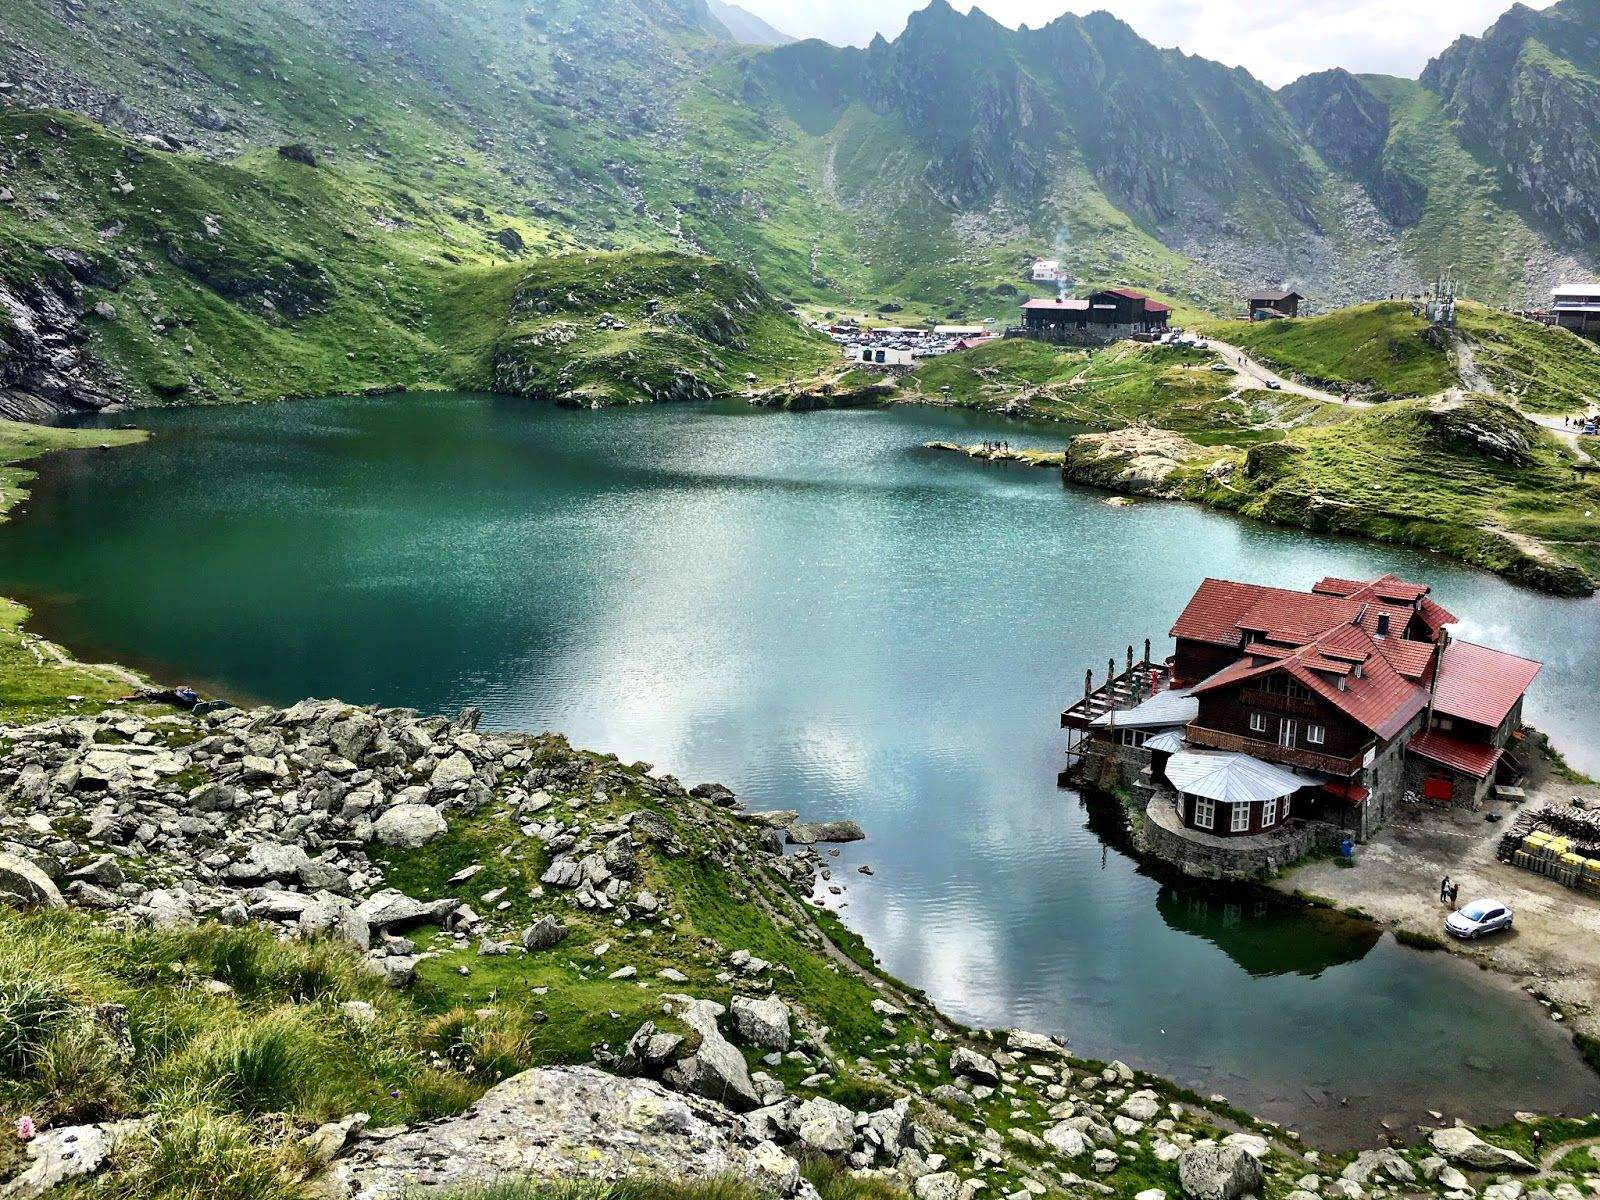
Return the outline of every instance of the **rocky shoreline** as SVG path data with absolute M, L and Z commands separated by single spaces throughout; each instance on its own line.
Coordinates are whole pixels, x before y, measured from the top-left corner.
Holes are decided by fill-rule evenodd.
M 484 733 L 471 709 L 452 719 L 310 699 L 285 709 L 220 707 L 197 715 L 132 704 L 5 729 L 0 767 L 0 899 L 39 910 L 81 908 L 130 936 L 224 926 L 268 928 L 287 943 L 339 947 L 400 996 L 429 994 L 483 972 L 577 967 L 574 984 L 639 989 L 655 1009 L 623 1042 L 595 1042 L 585 1064 L 534 1063 L 487 1090 L 463 1114 L 411 1126 L 368 1129 L 365 1113 L 286 1134 L 313 1160 L 327 1194 L 373 1200 L 510 1173 L 617 1181 L 647 1171 L 682 1179 L 737 1174 L 769 1194 L 813 1196 L 801 1164 L 817 1155 L 885 1180 L 925 1200 L 973 1200 L 988 1188 L 1020 1200 L 1052 1192 L 1089 1197 L 1180 1192 L 1194 1200 L 1235 1200 L 1292 1171 L 1300 1193 L 1342 1200 L 1448 1190 L 1454 1169 L 1502 1172 L 1524 1169 L 1467 1130 L 1441 1129 L 1462 1146 L 1327 1159 L 1277 1130 L 1118 1065 L 1079 1060 L 1058 1040 L 1019 1031 L 960 1030 L 824 932 L 812 893 L 829 869 L 815 843 L 862 837 L 853 822 L 801 822 L 793 812 L 746 812 L 726 787 L 685 785 L 648 767 L 574 750 L 558 737 Z M 623 963 L 702 916 L 682 882 L 691 864 L 705 864 L 750 907 L 871 998 L 865 1017 L 821 1019 L 810 968 L 702 937 L 661 965 Z M 96 1124 L 51 1128 L 33 1142 L 0 1196 L 35 1196 L 71 1176 L 117 1167 L 119 1148 L 151 1137 L 138 1114 Z M 486 856 L 527 862 L 525 895 L 507 888 Z M 841 1019 L 858 1025 L 855 1058 L 839 1045 Z M 348 1001 L 342 1020 L 371 1020 L 371 1005 Z M 396 886 L 432 868 L 439 886 Z M 232 988 L 214 977 L 195 985 L 222 997 Z M 464 841 L 485 820 L 492 838 Z

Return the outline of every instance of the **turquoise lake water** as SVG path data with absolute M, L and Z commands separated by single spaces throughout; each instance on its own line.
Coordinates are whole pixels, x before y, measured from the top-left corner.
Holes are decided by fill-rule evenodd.
M 1534 1005 L 1455 958 L 1409 951 L 1366 925 L 1242 894 L 1221 894 L 1153 879 L 1097 834 L 1077 796 L 1054 787 L 1063 745 L 1056 717 L 1082 686 L 1083 670 L 1149 635 L 1161 649 L 1173 616 L 1206 574 L 1304 587 L 1323 575 L 1403 574 L 1434 583 L 1437 597 L 1463 618 L 1459 632 L 1545 661 L 1528 710 L 1580 767 L 1599 768 L 1600 605 L 1547 598 L 1429 556 L 1255 525 L 1179 504 L 1112 506 L 1045 471 L 980 463 L 920 448 L 931 438 L 1056 446 L 1059 432 L 927 409 L 787 414 L 692 406 L 582 412 L 477 396 L 428 395 L 142 414 L 150 444 L 48 460 L 24 515 L 0 531 L 0 589 L 37 605 L 36 627 L 85 653 L 145 665 L 163 677 L 276 703 L 316 694 L 445 711 L 476 703 L 496 727 L 564 730 L 575 742 L 734 787 L 750 805 L 860 819 L 871 836 L 838 858 L 841 913 L 898 973 L 963 1020 L 1064 1033 L 1081 1053 L 1118 1056 L 1331 1140 L 1371 1136 L 1382 1118 L 1402 1128 L 1430 1107 L 1473 1118 L 1504 1117 L 1517 1107 L 1592 1108 L 1600 1083 Z

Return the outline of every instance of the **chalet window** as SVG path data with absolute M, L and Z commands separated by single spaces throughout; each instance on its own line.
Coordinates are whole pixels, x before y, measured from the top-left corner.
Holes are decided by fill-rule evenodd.
M 1263 806 L 1262 823 L 1263 828 L 1268 828 L 1276 823 L 1279 802 L 1276 798 L 1266 801 Z
M 1248 803 L 1235 803 L 1232 807 L 1230 830 L 1235 833 L 1245 832 L 1249 829 L 1250 821 L 1250 807 Z
M 1266 719 L 1265 714 L 1258 712 L 1252 712 L 1249 716 L 1249 727 L 1251 732 L 1262 733 L 1266 732 Z
M 1325 741 L 1325 727 L 1318 724 L 1307 724 L 1305 732 L 1306 743 L 1313 745 L 1323 745 Z
M 1447 732 L 1453 730 L 1453 718 L 1441 716 L 1435 716 L 1434 721 L 1434 727 L 1441 731 Z
M 1298 680 L 1291 678 L 1286 678 L 1287 689 L 1287 695 L 1292 698 L 1299 699 L 1309 699 L 1311 695 L 1310 691 Z
M 1280 723 L 1278 744 L 1283 748 L 1292 748 L 1296 745 L 1297 721 L 1289 718 L 1281 718 Z
M 1149 731 L 1140 729 L 1124 729 L 1119 732 L 1119 740 L 1122 745 L 1133 747 L 1142 747 L 1148 739 Z
M 1194 823 L 1197 828 L 1210 830 L 1214 828 L 1215 814 L 1215 801 L 1209 798 L 1196 797 L 1194 801 Z

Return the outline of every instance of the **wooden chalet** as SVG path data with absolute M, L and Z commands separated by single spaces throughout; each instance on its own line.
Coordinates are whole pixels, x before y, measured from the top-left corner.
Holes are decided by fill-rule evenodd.
M 1031 299 L 1021 306 L 1022 332 L 1025 336 L 1061 341 L 1106 340 L 1165 332 L 1170 316 L 1170 307 L 1133 290 L 1111 289 L 1094 292 L 1083 298 Z
M 1262 290 L 1248 297 L 1248 308 L 1251 319 L 1294 318 L 1299 316 L 1299 308 L 1305 297 L 1296 292 L 1280 290 Z
M 1477 808 L 1497 779 L 1508 776 L 1505 751 L 1520 725 L 1524 698 L 1540 664 L 1496 649 L 1452 639 L 1448 629 L 1457 619 L 1430 597 L 1428 587 L 1387 575 L 1369 581 L 1325 578 L 1308 592 L 1207 578 L 1171 628 L 1176 650 L 1161 671 L 1161 693 L 1119 709 L 1108 691 L 1080 724 L 1129 770 L 1170 801 L 1184 827 L 1214 840 L 1272 833 L 1294 818 L 1323 822 L 1362 840 L 1383 824 L 1399 798 L 1408 792 L 1437 802 Z

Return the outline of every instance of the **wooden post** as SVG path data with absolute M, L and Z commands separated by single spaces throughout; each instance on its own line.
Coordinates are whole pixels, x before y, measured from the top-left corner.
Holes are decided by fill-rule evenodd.
M 1144 646 L 1143 663 L 1145 667 L 1151 666 L 1151 643 L 1149 638 L 1144 639 Z
M 1130 644 L 1127 648 L 1126 660 L 1127 664 L 1127 672 L 1131 675 L 1133 668 L 1133 661 L 1134 647 Z
M 1108 693 L 1114 685 L 1116 675 L 1114 657 L 1108 659 L 1107 685 Z
M 1091 695 L 1093 690 L 1092 683 L 1092 668 L 1088 668 L 1085 673 L 1084 688 L 1084 696 L 1086 701 Z

